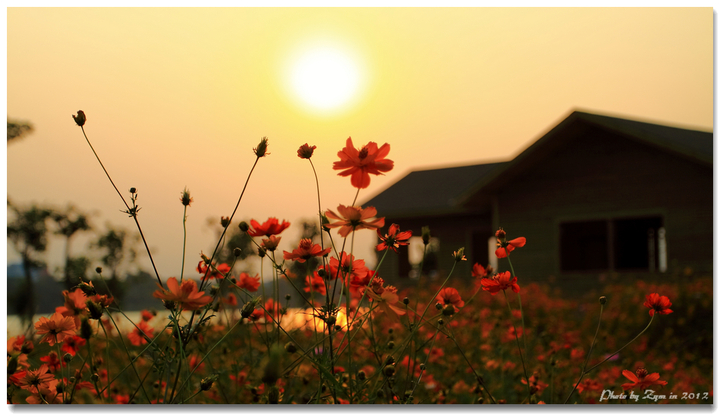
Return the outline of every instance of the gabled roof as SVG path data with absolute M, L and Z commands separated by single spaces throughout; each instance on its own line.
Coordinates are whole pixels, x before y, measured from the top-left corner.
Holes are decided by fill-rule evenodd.
M 423 216 L 448 214 L 464 212 L 460 205 L 458 198 L 473 186 L 494 172 L 502 169 L 507 163 L 491 163 L 474 165 L 417 171 L 413 171 L 394 184 L 365 203 L 363 206 L 375 206 L 383 216 L 395 217 L 402 216 Z
M 713 133 L 672 127 L 594 114 L 578 111 L 574 111 L 565 119 L 511 161 L 412 172 L 364 204 L 376 207 L 384 216 L 399 217 L 407 217 L 462 213 L 467 213 L 464 203 L 469 199 L 482 191 L 498 190 L 508 181 L 515 169 L 543 158 L 567 140 L 589 127 L 602 129 L 668 152 L 706 166 L 713 166 Z

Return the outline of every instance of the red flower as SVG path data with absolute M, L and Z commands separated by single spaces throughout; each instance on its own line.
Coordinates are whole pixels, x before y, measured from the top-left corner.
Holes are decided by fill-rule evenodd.
M 353 255 L 349 255 L 344 252 L 341 255 L 341 261 L 339 261 L 335 258 L 331 257 L 328 263 L 328 269 L 330 274 L 329 279 L 344 278 L 347 282 L 364 279 L 368 276 L 369 270 L 365 265 L 364 259 L 355 260 Z M 338 275 L 338 270 L 341 270 L 340 275 Z
M 497 274 L 490 279 L 481 279 L 481 283 L 483 290 L 488 291 L 492 296 L 503 290 L 510 288 L 516 293 L 519 293 L 520 288 L 517 284 L 517 277 L 510 278 L 510 272 L 506 272 Z
M 346 140 L 346 145 L 338 154 L 340 161 L 334 162 L 333 169 L 338 170 L 345 170 L 337 174 L 341 176 L 351 176 L 351 182 L 352 186 L 360 189 L 369 187 L 370 182 L 370 178 L 369 174 L 379 175 L 385 172 L 392 170 L 394 164 L 392 160 L 385 159 L 390 150 L 390 145 L 386 143 L 379 148 L 375 142 L 371 142 L 359 149 L 355 148 L 350 137 Z
M 626 390 L 637 387 L 641 391 L 652 385 L 659 385 L 664 386 L 669 382 L 659 380 L 659 373 L 648 374 L 647 370 L 643 368 L 638 368 L 635 374 L 628 370 L 624 370 L 621 374 L 633 382 L 622 384 L 623 390 Z
M 79 347 L 85 345 L 86 340 L 76 335 L 72 335 L 65 338 L 64 342 L 61 348 L 63 352 L 71 354 L 73 356 L 75 356 Z
M 338 208 L 339 215 L 330 210 L 325 211 L 325 217 L 338 221 L 324 225 L 330 228 L 340 227 L 339 235 L 346 238 L 352 231 L 360 229 L 376 229 L 384 226 L 384 217 L 376 219 L 374 218 L 377 214 L 377 210 L 373 207 L 368 207 L 364 209 L 358 206 L 349 206 L 339 205 Z
M 506 258 L 510 252 L 511 252 L 517 247 L 523 247 L 526 243 L 526 238 L 520 237 L 509 241 L 502 240 L 498 240 L 498 247 L 495 252 L 497 258 Z
M 262 248 L 263 248 L 267 251 L 274 251 L 278 246 L 281 239 L 281 237 L 278 237 L 274 235 L 273 235 L 268 238 L 262 240 Z
M 40 361 L 46 364 L 51 372 L 56 372 L 61 367 L 61 363 L 55 351 L 50 351 L 47 356 L 40 357 Z
M 456 289 L 450 287 L 446 287 L 441 290 L 436 299 L 436 302 L 444 306 L 449 305 L 453 305 L 455 309 L 455 312 L 458 312 L 460 308 L 464 306 L 464 302 Z
M 390 248 L 397 253 L 397 249 L 402 245 L 406 246 L 406 245 L 410 244 L 408 242 L 412 235 L 412 231 L 406 231 L 398 233 L 399 225 L 395 224 L 392 224 L 389 229 L 387 234 L 383 237 L 378 230 L 377 233 L 382 242 L 376 246 L 376 251 L 383 251 Z
M 141 318 L 142 320 L 147 322 L 151 320 L 151 319 L 155 317 L 156 313 L 151 312 L 147 310 L 143 309 L 142 311 L 141 309 Z
M 247 231 L 250 236 L 256 237 L 265 235 L 265 236 L 269 237 L 273 235 L 279 234 L 289 227 L 290 223 L 284 220 L 282 223 L 279 223 L 277 218 L 272 217 L 262 224 L 262 225 L 253 219 L 251 223 L 252 228 Z
M 203 277 L 218 279 L 221 279 L 225 277 L 231 270 L 229 265 L 225 263 L 220 264 L 219 266 L 215 266 L 207 273 L 208 267 L 204 260 L 200 260 L 196 269 Z
M 312 157 L 313 153 L 316 148 L 316 146 L 310 146 L 306 143 L 299 148 L 297 152 L 299 158 L 304 159 L 309 159 Z
M 54 390 L 57 383 L 54 374 L 51 373 L 47 365 L 43 364 L 36 370 L 28 370 L 24 377 L 19 378 L 17 384 L 20 388 L 28 390 L 28 391 L 37 393 L 38 389 L 42 390 L 43 389 Z
M 204 295 L 204 291 L 198 291 L 196 282 L 192 280 L 184 280 L 179 284 L 175 277 L 172 277 L 167 280 L 168 291 L 161 287 L 153 293 L 154 297 L 163 300 L 180 303 L 183 310 L 193 310 L 198 309 L 206 305 L 212 301 L 212 297 L 208 295 Z
M 128 338 L 133 345 L 138 346 L 146 343 L 147 341 L 145 336 L 152 338 L 154 329 L 148 325 L 145 321 L 141 321 L 136 324 L 136 327 L 128 334 Z
M 646 296 L 646 300 L 644 303 L 644 307 L 650 308 L 649 315 L 653 317 L 655 313 L 666 315 L 674 312 L 668 308 L 672 305 L 668 297 L 664 296 L 661 296 L 657 293 L 653 293 Z
M 306 238 L 300 240 L 298 247 L 292 251 L 292 253 L 285 251 L 283 257 L 287 260 L 294 260 L 298 262 L 303 263 L 313 257 L 317 257 L 327 255 L 331 251 L 331 247 L 323 250 L 319 244 L 313 244 L 312 240 Z
M 319 276 L 317 272 L 314 272 L 313 276 L 307 276 L 305 279 L 305 284 L 304 291 L 310 293 L 311 289 L 313 293 L 318 293 L 322 295 L 326 294 L 325 282 L 322 277 Z
M 487 278 L 489 274 L 489 273 L 488 269 L 485 269 L 481 264 L 477 263 L 476 262 L 473 266 L 471 274 L 473 277 L 480 278 Z
M 245 289 L 249 292 L 253 292 L 257 291 L 260 285 L 260 280 L 259 276 L 250 277 L 247 273 L 243 272 L 239 275 L 238 281 L 237 279 L 236 285 L 241 288 Z
M 45 335 L 40 341 L 40 343 L 47 342 L 51 346 L 57 343 L 64 341 L 66 337 L 74 335 L 76 329 L 75 322 L 72 316 L 67 317 L 57 312 L 54 312 L 49 319 L 42 317 L 34 324 L 38 335 Z

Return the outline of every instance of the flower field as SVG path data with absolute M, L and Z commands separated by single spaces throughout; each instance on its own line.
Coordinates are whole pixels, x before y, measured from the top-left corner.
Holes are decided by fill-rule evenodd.
M 512 254 L 534 244 L 522 237 L 522 231 L 496 231 L 499 272 L 475 263 L 470 278 L 453 274 L 434 280 L 423 276 L 406 287 L 389 284 L 376 274 L 380 264 L 408 242 L 413 233 L 385 219 L 375 208 L 355 205 L 359 194 L 375 176 L 393 169 L 389 144 L 370 143 L 357 149 L 349 137 L 333 166 L 357 191 L 354 201 L 331 210 L 318 206 L 319 235 L 301 239 L 292 251 L 278 251 L 278 244 L 290 223 L 273 218 L 232 223 L 243 194 L 229 218 L 222 218 L 223 233 L 212 254 L 182 262 L 184 277 L 157 277 L 157 289 L 153 294 L 164 313 L 144 310 L 140 320 L 131 324 L 105 286 L 101 269 L 64 294 L 65 304 L 35 323 L 30 334 L 8 337 L 8 403 L 201 404 L 651 404 L 713 403 L 712 278 L 686 276 L 657 283 L 635 280 L 609 284 L 602 293 L 569 299 L 562 296 L 559 286 L 524 282 L 522 273 L 532 266 L 512 265 Z M 263 265 L 260 275 L 237 271 L 233 262 L 217 262 L 228 228 L 238 229 L 249 238 Z M 354 232 L 361 229 L 377 230 L 378 266 L 370 266 L 352 254 Z M 137 189 L 130 189 L 129 203 L 105 171 L 141 234 Z M 302 296 L 301 308 L 288 309 L 290 296 L 280 295 L 279 282 L 287 282 Z M 298 157 L 315 171 L 311 157 L 316 147 L 305 144 L 298 149 Z M 268 140 L 264 137 L 253 151 L 258 165 L 268 154 Z M 181 192 L 180 203 L 186 212 L 193 202 L 189 190 Z M 463 247 L 449 255 L 456 263 L 467 263 Z M 73 118 L 85 136 L 86 115 L 81 111 Z M 433 231 L 424 227 L 422 237 L 426 248 Z M 236 259 L 242 254 L 239 248 L 230 250 Z

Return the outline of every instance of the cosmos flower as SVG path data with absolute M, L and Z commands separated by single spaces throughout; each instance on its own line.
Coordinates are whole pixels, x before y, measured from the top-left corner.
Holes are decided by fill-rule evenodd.
M 313 244 L 312 240 L 306 238 L 300 240 L 298 247 L 291 252 L 283 251 L 283 257 L 287 260 L 292 260 L 303 263 L 313 257 L 319 257 L 328 254 L 332 249 L 327 247 L 324 251 L 319 244 Z
M 642 391 L 652 385 L 659 385 L 664 386 L 669 382 L 659 380 L 659 373 L 648 374 L 647 370 L 643 368 L 638 368 L 635 373 L 625 369 L 622 373 L 626 378 L 632 381 L 632 383 L 628 383 L 622 384 L 623 390 L 628 390 L 637 387 L 641 391 Z
M 38 322 L 35 323 L 35 328 L 38 335 L 44 335 L 44 336 L 39 343 L 46 342 L 51 346 L 64 341 L 66 337 L 75 335 L 76 326 L 72 316 L 65 316 L 55 311 L 50 318 L 41 317 Z
M 388 230 L 388 233 L 383 237 L 378 230 L 377 232 L 378 236 L 382 241 L 376 247 L 376 251 L 383 251 L 389 248 L 397 253 L 397 249 L 401 246 L 406 246 L 409 244 L 408 241 L 412 236 L 412 231 L 398 232 L 400 226 L 396 224 L 392 224 Z
M 459 311 L 459 308 L 463 307 L 465 303 L 462 300 L 460 295 L 458 291 L 454 288 L 450 287 L 446 287 L 441 290 L 436 299 L 436 302 L 444 306 L 451 305 L 455 307 L 455 312 Z
M 384 226 L 384 217 L 375 219 L 378 211 L 373 207 L 368 207 L 364 209 L 358 206 L 350 206 L 338 205 L 338 211 L 339 215 L 330 210 L 325 211 L 325 216 L 329 219 L 333 219 L 337 221 L 325 225 L 329 228 L 341 227 L 338 232 L 340 236 L 347 237 L 352 231 L 362 229 L 376 229 Z
M 482 289 L 488 291 L 492 296 L 503 290 L 510 288 L 516 293 L 519 293 L 520 288 L 517 284 L 517 277 L 510 278 L 511 275 L 509 271 L 505 271 L 507 272 L 495 274 L 492 278 L 488 279 L 481 279 Z
M 248 230 L 248 234 L 254 237 L 265 236 L 269 237 L 273 235 L 279 234 L 289 227 L 290 223 L 284 220 L 280 223 L 277 218 L 270 217 L 267 221 L 261 224 L 253 219 L 251 221 L 251 229 Z
M 333 169 L 338 170 L 344 170 L 337 174 L 343 176 L 351 176 L 351 182 L 352 186 L 360 189 L 367 188 L 370 183 L 370 178 L 369 174 L 378 175 L 393 169 L 393 161 L 385 158 L 390 150 L 390 145 L 386 143 L 379 148 L 375 142 L 370 142 L 359 149 L 355 148 L 350 137 L 346 140 L 346 145 L 338 154 L 340 161 L 334 162 Z
M 644 307 L 650 308 L 649 315 L 652 316 L 656 313 L 664 315 L 667 315 L 673 312 L 669 307 L 672 305 L 668 297 L 666 296 L 661 296 L 657 293 L 653 293 L 646 296 L 646 300 L 644 303 Z
M 175 277 L 171 277 L 167 281 L 168 290 L 161 288 L 153 293 L 154 297 L 165 301 L 178 302 L 183 310 L 193 310 L 198 309 L 206 305 L 212 301 L 212 297 L 208 295 L 204 295 L 204 291 L 198 291 L 196 282 L 192 280 L 183 280 L 180 284 Z

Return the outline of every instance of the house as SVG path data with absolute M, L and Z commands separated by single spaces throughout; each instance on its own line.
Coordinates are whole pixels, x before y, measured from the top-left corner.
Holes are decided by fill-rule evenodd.
M 524 236 L 528 245 L 512 253 L 512 261 L 518 268 L 518 276 L 528 280 L 597 283 L 598 278 L 631 272 L 634 276 L 655 275 L 668 276 L 689 268 L 698 273 L 711 273 L 713 260 L 713 133 L 665 126 L 575 111 L 511 161 L 412 172 L 362 205 L 376 207 L 387 223 L 398 223 L 401 230 L 413 230 L 415 253 L 422 247 L 419 237 L 423 226 L 429 226 L 433 238 L 430 258 L 422 270 L 444 276 L 452 267 L 452 252 L 464 246 L 469 263 L 462 263 L 455 270 L 457 277 L 469 277 L 473 263 L 496 265 L 494 232 L 501 226 L 508 234 L 508 239 Z M 413 249 L 400 253 L 399 257 L 388 257 L 378 273 L 388 281 L 418 276 L 412 265 L 422 258 L 422 252 L 413 256 Z

